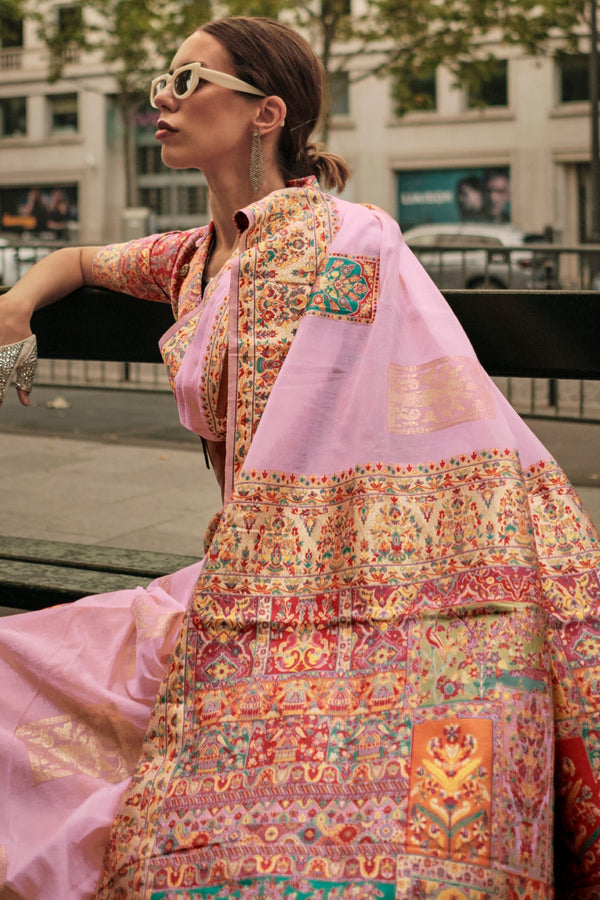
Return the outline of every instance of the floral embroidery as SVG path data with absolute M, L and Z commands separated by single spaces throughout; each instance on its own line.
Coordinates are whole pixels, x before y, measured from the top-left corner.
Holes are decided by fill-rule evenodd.
M 491 835 L 491 792 L 492 760 L 491 721 L 484 719 L 465 718 L 423 723 L 414 728 L 408 843 L 411 851 L 456 860 L 467 860 L 484 864 L 489 862 Z
M 432 896 L 517 897 L 520 890 L 543 899 L 550 881 L 553 722 L 546 642 L 551 612 L 540 590 L 540 576 L 532 549 L 545 509 L 552 510 L 552 485 L 561 483 L 553 466 L 534 467 L 525 480 L 513 453 L 492 451 L 416 467 L 373 465 L 327 478 L 244 472 L 211 547 L 169 680 L 171 716 L 157 718 L 148 740 L 162 742 L 170 731 L 179 732 L 176 696 L 194 696 L 186 711 L 186 733 L 194 735 L 194 754 L 165 760 L 170 785 L 158 832 L 159 854 L 150 864 L 153 890 L 185 890 L 201 896 L 288 894 L 288 879 L 304 879 L 307 895 L 332 897 L 367 884 L 393 899 L 426 888 Z M 575 799 L 571 847 L 597 847 L 578 837 L 577 817 L 590 817 L 588 757 L 581 742 L 576 752 L 564 742 L 562 797 Z M 142 829 L 157 802 L 151 787 L 157 775 L 149 757 L 132 783 L 124 813 L 128 829 Z M 575 674 L 582 661 L 576 649 L 594 633 L 588 624 L 570 635 L 567 670 Z M 549 559 L 541 575 L 559 585 L 575 575 Z M 537 496 L 535 530 L 523 512 L 528 503 L 526 480 Z M 384 542 L 396 522 L 403 545 L 395 549 Z M 589 698 L 589 712 L 600 722 L 600 693 Z M 572 532 L 571 559 L 584 549 L 583 537 Z M 581 877 L 588 860 L 584 853 L 572 879 Z M 138 863 L 119 877 L 135 880 Z M 357 515 L 346 516 L 350 496 Z
M 163 344 L 161 348 L 161 352 L 165 365 L 171 388 L 175 389 L 175 380 L 181 366 L 190 343 L 196 332 L 201 312 L 200 309 L 197 314 L 184 321 L 170 336 Z
M 306 311 L 312 286 L 325 262 L 327 249 L 338 227 L 334 199 L 311 185 L 290 194 L 277 192 L 266 198 L 246 232 L 246 249 L 241 252 L 239 262 L 238 333 L 236 434 L 235 439 L 235 477 L 239 473 L 258 425 L 271 390 L 287 354 L 302 314 Z M 267 224 L 270 220 L 276 222 L 278 227 L 270 231 Z
M 218 405 L 219 395 L 221 390 L 222 380 L 225 376 L 225 361 L 228 344 L 228 327 L 229 319 L 227 303 L 225 299 L 218 307 L 213 324 L 204 361 L 203 376 L 200 391 L 205 415 L 209 422 L 211 432 L 216 439 L 225 439 L 227 429 L 226 408 L 219 416 Z M 229 272 L 230 265 L 226 268 Z
M 557 776 L 557 801 L 565 826 L 558 837 L 558 855 L 559 867 L 557 871 L 559 885 L 568 888 L 581 869 L 589 874 L 600 871 L 600 793 L 597 780 L 591 767 L 584 740 L 580 737 L 560 739 L 557 748 L 558 757 Z
M 346 257 L 330 256 L 320 273 L 310 296 L 307 312 L 335 318 L 339 317 L 365 324 L 371 323 L 375 316 L 379 287 L 379 261 L 373 258 L 363 257 Z
M 196 277 L 197 269 L 190 263 L 203 266 L 204 256 L 197 256 L 197 246 L 200 241 L 206 246 L 207 227 L 188 231 L 172 232 L 145 237 L 124 243 L 109 245 L 98 251 L 92 263 L 94 281 L 97 285 L 150 300 L 162 302 L 171 302 L 175 318 L 180 318 L 187 310 L 178 310 L 178 298 L 184 282 L 190 282 Z M 183 296 L 191 296 L 187 290 Z

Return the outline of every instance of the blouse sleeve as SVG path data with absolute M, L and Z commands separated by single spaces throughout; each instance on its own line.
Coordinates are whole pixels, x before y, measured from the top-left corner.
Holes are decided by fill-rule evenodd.
M 92 262 L 92 271 L 95 285 L 149 300 L 161 302 L 170 302 L 175 310 L 182 283 L 188 271 L 190 263 L 206 230 L 205 227 L 186 231 L 168 232 L 149 236 L 123 243 L 108 245 L 99 250 Z

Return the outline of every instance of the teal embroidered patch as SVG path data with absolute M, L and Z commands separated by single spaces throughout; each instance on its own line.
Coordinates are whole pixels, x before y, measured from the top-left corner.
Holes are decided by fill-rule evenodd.
M 342 318 L 364 324 L 370 324 L 375 316 L 379 287 L 379 259 L 371 257 L 351 257 L 329 256 L 323 269 L 319 274 L 310 297 L 306 312 L 332 318 Z

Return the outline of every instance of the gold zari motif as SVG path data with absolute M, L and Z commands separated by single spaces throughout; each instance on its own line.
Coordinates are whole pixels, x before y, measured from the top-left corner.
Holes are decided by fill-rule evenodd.
M 159 638 L 164 639 L 175 624 L 180 621 L 182 614 L 179 610 L 172 610 L 156 615 L 156 603 L 147 595 L 140 595 L 132 605 L 132 611 L 137 632 L 138 642 Z
M 484 374 L 476 361 L 465 357 L 443 357 L 418 366 L 401 366 L 390 363 L 388 381 L 388 431 L 392 433 L 419 434 L 432 432 L 473 420 L 495 418 L 495 403 Z
M 106 706 L 90 706 L 76 718 L 68 714 L 59 715 L 22 725 L 16 730 L 16 735 L 27 747 L 34 781 L 41 783 L 74 774 L 83 773 L 115 783 L 122 781 L 132 773 L 140 753 L 143 737 L 132 724 L 116 716 L 113 710 Z

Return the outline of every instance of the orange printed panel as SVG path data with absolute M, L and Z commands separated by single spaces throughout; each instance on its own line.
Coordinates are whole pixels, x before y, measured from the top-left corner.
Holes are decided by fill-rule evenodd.
M 474 718 L 451 718 L 416 724 L 413 731 L 407 836 L 408 852 L 445 859 L 481 864 L 488 864 L 490 855 L 492 769 L 492 723 L 490 719 Z

